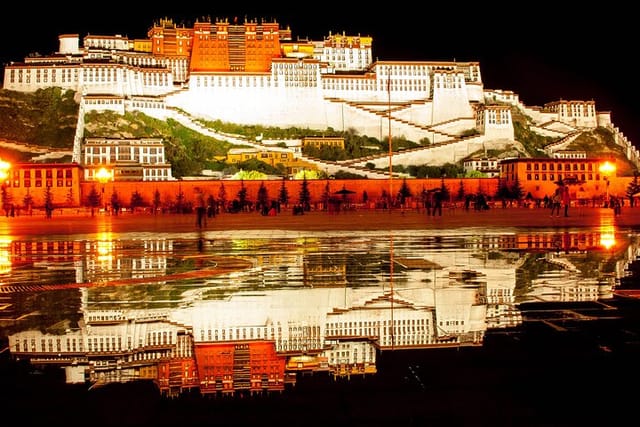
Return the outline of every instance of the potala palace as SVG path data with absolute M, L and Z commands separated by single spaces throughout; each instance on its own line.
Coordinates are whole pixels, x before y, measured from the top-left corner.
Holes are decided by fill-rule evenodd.
M 120 35 L 86 35 L 82 39 L 78 33 L 59 35 L 59 51 L 49 56 L 32 56 L 5 66 L 4 89 L 18 91 L 30 91 L 55 86 L 76 91 L 80 97 L 80 113 L 73 160 L 80 161 L 83 136 L 83 113 L 90 110 L 139 111 L 158 119 L 177 118 L 182 122 L 200 118 L 240 124 L 319 129 L 350 130 L 383 140 L 392 135 L 427 144 L 424 149 L 394 154 L 394 163 L 409 164 L 456 162 L 481 149 L 499 148 L 515 142 L 510 108 L 517 107 L 532 120 L 533 130 L 543 135 L 563 138 L 548 150 L 563 149 L 580 130 L 604 127 L 611 129 L 630 160 L 638 165 L 638 152 L 612 123 L 609 112 L 597 112 L 595 101 L 557 100 L 540 107 L 525 106 L 512 91 L 484 88 L 479 62 L 394 61 L 372 60 L 372 36 L 330 34 L 322 40 L 293 40 L 291 30 L 282 28 L 277 22 L 198 20 L 190 27 L 176 25 L 170 18 L 153 23 L 145 39 L 129 39 Z M 371 162 L 382 168 L 388 161 L 384 155 L 379 158 L 350 162 L 355 167 Z

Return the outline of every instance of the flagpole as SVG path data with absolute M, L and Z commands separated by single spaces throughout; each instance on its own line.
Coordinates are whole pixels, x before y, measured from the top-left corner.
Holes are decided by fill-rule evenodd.
M 392 196 L 392 181 L 393 177 L 392 173 L 392 155 L 393 151 L 392 148 L 391 125 L 391 68 L 389 68 L 388 73 L 387 89 L 388 97 L 388 135 L 389 157 L 389 209 L 390 213 L 393 201 Z

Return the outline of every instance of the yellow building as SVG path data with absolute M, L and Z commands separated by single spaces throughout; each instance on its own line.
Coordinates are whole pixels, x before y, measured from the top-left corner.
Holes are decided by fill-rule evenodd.
M 316 166 L 299 158 L 295 157 L 294 153 L 287 151 L 263 150 L 252 148 L 238 148 L 236 149 L 230 149 L 227 154 L 226 162 L 230 164 L 238 164 L 253 159 L 261 161 L 273 167 L 278 168 L 280 164 L 285 170 L 287 175 L 294 175 L 303 170 L 317 170 Z
M 307 136 L 302 138 L 302 148 L 312 146 L 316 148 L 321 148 L 326 146 L 339 148 L 344 150 L 344 137 L 338 137 L 316 136 Z

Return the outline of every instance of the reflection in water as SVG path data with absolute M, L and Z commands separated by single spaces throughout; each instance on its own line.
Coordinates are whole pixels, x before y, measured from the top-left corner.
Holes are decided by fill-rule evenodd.
M 3 317 L 13 319 L 5 332 L 13 358 L 30 360 L 32 364 L 55 364 L 65 368 L 67 382 L 98 385 L 144 379 L 155 382 L 162 394 L 172 397 L 193 389 L 205 394 L 259 393 L 284 390 L 287 384 L 294 384 L 297 372 L 324 372 L 343 377 L 376 374 L 377 357 L 389 351 L 481 345 L 487 331 L 517 327 L 524 321 L 519 305 L 531 301 L 596 301 L 609 298 L 628 264 L 637 257 L 638 235 L 615 236 L 613 226 L 604 223 L 598 232 L 570 231 L 470 234 L 362 233 L 355 237 L 320 234 L 235 239 L 163 235 L 151 237 L 101 235 L 94 240 L 0 242 L 0 294 L 4 298 Z M 39 306 L 25 302 L 24 295 L 36 295 Z

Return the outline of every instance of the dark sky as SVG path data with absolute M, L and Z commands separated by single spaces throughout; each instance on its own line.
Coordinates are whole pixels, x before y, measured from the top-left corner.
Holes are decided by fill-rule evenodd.
M 564 4 L 557 11 L 549 2 L 534 10 L 531 3 L 500 4 L 480 9 L 457 2 L 408 3 L 399 2 L 402 8 L 371 3 L 344 3 L 344 10 L 336 9 L 336 3 L 310 2 L 297 2 L 292 7 L 283 7 L 280 1 L 274 8 L 217 6 L 213 1 L 208 7 L 190 5 L 196 2 L 180 1 L 182 8 L 148 7 L 144 12 L 132 10 L 126 4 L 106 6 L 88 5 L 86 11 L 75 7 L 60 11 L 60 3 L 34 7 L 31 3 L 16 4 L 11 18 L 6 15 L 0 30 L 0 61 L 4 64 L 10 61 L 20 61 L 30 52 L 51 53 L 58 49 L 58 35 L 67 33 L 111 35 L 120 34 L 133 38 L 144 37 L 155 20 L 165 17 L 190 25 L 199 17 L 224 18 L 276 19 L 281 25 L 290 27 L 294 37 L 320 39 L 330 32 L 373 36 L 373 57 L 382 60 L 448 60 L 479 61 L 485 88 L 511 90 L 519 94 L 521 101 L 530 106 L 558 100 L 595 100 L 597 111 L 610 111 L 614 122 L 636 146 L 640 145 L 640 127 L 635 120 L 640 112 L 636 99 L 638 78 L 634 74 L 638 24 L 630 6 L 618 6 L 613 1 L 595 8 L 584 3 Z

